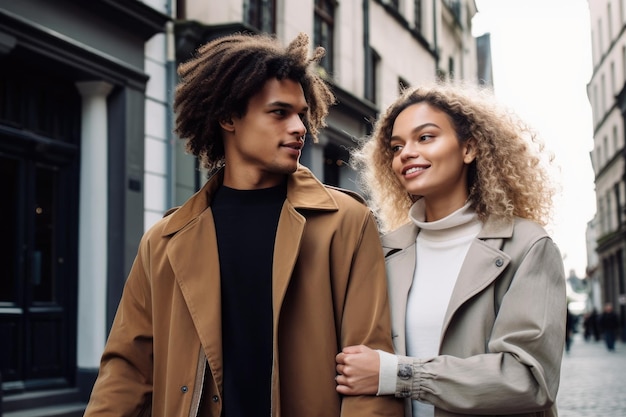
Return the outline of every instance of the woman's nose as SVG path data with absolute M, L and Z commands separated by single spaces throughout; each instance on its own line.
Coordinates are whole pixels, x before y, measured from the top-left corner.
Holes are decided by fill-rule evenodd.
M 402 149 L 400 155 L 402 159 L 403 160 L 407 160 L 416 158 L 419 156 L 419 152 L 417 148 L 417 147 L 410 143 L 407 143 Z

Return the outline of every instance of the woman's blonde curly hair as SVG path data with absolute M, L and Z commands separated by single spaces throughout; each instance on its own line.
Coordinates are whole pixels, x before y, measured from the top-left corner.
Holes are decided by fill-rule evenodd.
M 551 217 L 552 199 L 555 191 L 545 164 L 553 159 L 549 154 L 547 160 L 542 158 L 544 144 L 533 129 L 513 112 L 496 100 L 491 89 L 473 84 L 458 82 L 437 82 L 432 84 L 406 90 L 379 118 L 370 137 L 366 137 L 352 152 L 351 163 L 359 171 L 359 185 L 366 194 L 383 234 L 409 222 L 408 210 L 419 197 L 408 194 L 392 170 L 391 165 L 394 154 L 389 144 L 395 120 L 402 111 L 413 104 L 424 102 L 441 110 L 450 116 L 458 138 L 462 142 L 474 137 L 477 156 L 470 166 L 468 181 L 469 200 L 480 219 L 484 221 L 488 216 L 498 216 L 506 218 L 517 216 L 535 221 L 545 226 Z

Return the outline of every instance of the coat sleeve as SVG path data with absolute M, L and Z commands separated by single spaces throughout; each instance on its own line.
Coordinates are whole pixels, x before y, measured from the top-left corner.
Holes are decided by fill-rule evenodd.
M 426 359 L 421 359 L 399 356 L 396 396 L 406 397 L 430 403 L 441 409 L 457 413 L 488 414 L 512 414 L 545 410 L 555 403 L 559 382 L 565 335 L 566 313 L 565 277 L 560 252 L 551 239 L 544 237 L 533 244 L 521 261 L 503 298 L 484 351 L 465 358 L 444 355 Z
M 148 242 L 145 236 L 140 245 L 138 254 L 134 262 L 124 288 L 120 303 L 101 359 L 99 373 L 92 391 L 84 417 L 99 416 L 135 416 L 150 415 L 152 388 L 153 355 L 152 348 L 152 311 L 151 290 L 147 276 Z
M 340 338 L 342 347 L 361 344 L 366 345 L 374 349 L 380 349 L 389 352 L 393 352 L 391 334 L 391 327 L 384 259 L 380 240 L 374 219 L 368 212 L 358 244 L 353 257 L 350 270 L 349 285 L 343 309 Z M 342 401 L 341 417 L 390 416 L 400 417 L 404 415 L 404 404 L 402 400 L 391 396 L 345 396 Z

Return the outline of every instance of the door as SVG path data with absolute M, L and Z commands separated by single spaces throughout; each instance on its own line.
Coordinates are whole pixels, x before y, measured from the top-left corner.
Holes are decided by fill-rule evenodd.
M 76 284 L 75 269 L 70 265 L 76 261 L 68 240 L 75 239 L 74 227 L 70 224 L 72 220 L 65 213 L 73 211 L 66 206 L 72 198 L 66 195 L 68 167 L 0 152 L 0 175 L 3 180 L 3 202 L 0 206 L 0 275 L 0 329 L 3 390 L 5 394 L 57 386 L 66 386 L 72 383 L 75 346 L 75 320 L 71 318 L 75 311 Z
M 0 208 L 0 371 L 2 375 L 2 390 L 4 395 L 43 389 L 73 386 L 76 369 L 76 332 L 78 201 L 79 131 L 80 103 L 72 83 L 63 79 L 42 77 L 37 68 L 27 67 L 21 63 L 3 62 L 0 66 L 0 177 L 2 181 Z

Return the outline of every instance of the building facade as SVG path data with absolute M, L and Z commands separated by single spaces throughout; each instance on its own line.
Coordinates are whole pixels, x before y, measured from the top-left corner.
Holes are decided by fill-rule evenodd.
M 595 250 L 597 256 L 590 259 L 588 274 L 595 286 L 600 289 L 601 294 L 594 295 L 601 304 L 612 302 L 622 321 L 626 316 L 626 307 L 624 298 L 626 294 L 626 151 L 625 143 L 626 131 L 626 0 L 589 0 L 591 27 L 593 73 L 587 87 L 587 91 L 592 110 L 594 139 L 594 146 L 590 156 L 595 177 L 597 212 L 589 227 L 588 235 L 595 237 L 595 241 L 587 245 L 590 250 Z
M 402 88 L 443 77 L 491 83 L 491 63 L 488 34 L 474 38 L 470 23 L 477 10 L 473 0 L 296 0 L 54 0 L 0 0 L 0 168 L 8 194 L 0 207 L 5 239 L 0 254 L 4 265 L 0 287 L 0 375 L 1 387 L 0 416 L 80 416 L 84 410 L 127 274 L 134 259 L 140 237 L 168 208 L 181 204 L 203 184 L 207 176 L 173 133 L 172 93 L 177 82 L 176 69 L 201 44 L 222 35 L 238 31 L 274 33 L 286 43 L 301 31 L 310 34 L 313 44 L 325 46 L 327 54 L 319 69 L 339 98 L 316 145 L 309 140 L 301 159 L 324 183 L 356 190 L 354 171 L 346 164 L 355 139 L 369 134 L 377 114 L 396 98 Z

